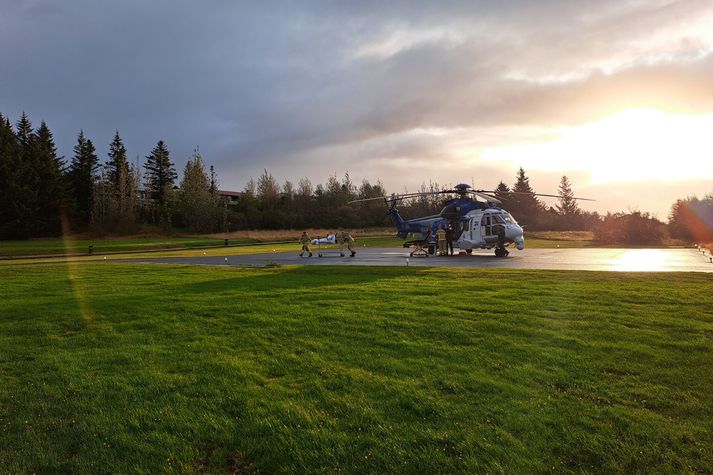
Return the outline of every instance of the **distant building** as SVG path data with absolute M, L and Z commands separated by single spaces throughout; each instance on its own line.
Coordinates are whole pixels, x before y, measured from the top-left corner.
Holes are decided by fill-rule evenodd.
M 243 192 L 223 190 L 218 190 L 217 193 L 218 196 L 226 200 L 228 204 L 236 204 L 242 197 L 244 193 Z

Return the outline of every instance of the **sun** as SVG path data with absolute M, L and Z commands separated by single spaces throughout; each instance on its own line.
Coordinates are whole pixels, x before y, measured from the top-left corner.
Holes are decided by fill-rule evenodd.
M 655 109 L 628 109 L 598 121 L 575 127 L 557 129 L 558 139 L 546 142 L 498 147 L 484 151 L 482 158 L 488 160 L 507 160 L 526 168 L 560 172 L 579 171 L 589 172 L 593 184 L 657 180 L 667 182 L 706 178 L 713 179 L 713 114 L 703 115 L 674 114 Z

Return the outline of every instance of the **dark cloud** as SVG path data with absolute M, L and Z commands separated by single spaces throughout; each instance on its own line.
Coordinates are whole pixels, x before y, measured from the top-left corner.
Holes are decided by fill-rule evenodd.
M 479 136 L 470 145 L 476 149 L 491 143 L 493 131 L 519 126 L 542 127 L 587 122 L 618 109 L 621 105 L 661 107 L 679 111 L 708 112 L 712 110 L 713 36 L 705 26 L 713 17 L 712 5 L 694 1 L 605 1 L 491 2 L 453 1 L 338 2 L 126 1 L 0 1 L 0 43 L 10 46 L 0 49 L 0 111 L 15 118 L 25 109 L 35 121 L 46 118 L 64 154 L 69 154 L 77 131 L 82 127 L 102 151 L 118 127 L 133 154 L 145 156 L 158 138 L 166 140 L 180 166 L 197 144 L 208 161 L 217 164 L 225 187 L 238 187 L 265 167 L 289 179 L 308 174 L 317 178 L 348 169 L 383 178 L 395 187 L 413 186 L 398 170 L 409 169 L 427 179 L 444 156 L 454 158 L 452 142 L 466 128 Z M 486 170 L 472 155 L 465 157 L 455 157 Z

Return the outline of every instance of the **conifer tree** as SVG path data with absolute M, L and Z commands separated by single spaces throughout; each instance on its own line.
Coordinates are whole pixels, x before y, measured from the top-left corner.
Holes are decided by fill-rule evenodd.
M 19 148 L 20 158 L 22 161 L 26 161 L 31 158 L 32 148 L 32 142 L 34 137 L 32 125 L 27 115 L 24 111 L 16 124 L 16 135 Z
M 37 231 L 34 235 L 57 235 L 61 230 L 61 216 L 65 211 L 67 200 L 67 193 L 65 177 L 65 165 L 63 157 L 58 156 L 52 133 L 46 123 L 42 121 L 40 126 L 37 130 L 35 137 L 33 154 L 36 167 L 35 172 L 39 182 L 38 197 L 39 210 Z
M 16 133 L 18 146 L 17 181 L 18 188 L 13 198 L 19 211 L 19 219 L 16 230 L 18 237 L 29 237 L 40 234 L 42 226 L 40 219 L 40 191 L 42 184 L 38 172 L 39 166 L 35 148 L 36 135 L 27 115 L 24 111 L 16 124 Z
M 165 221 L 168 217 L 168 204 L 177 176 L 173 163 L 170 161 L 169 152 L 164 141 L 160 140 L 146 158 L 147 160 L 144 166 L 146 171 L 145 176 L 146 181 L 145 186 L 150 198 L 154 201 L 158 208 L 160 213 L 160 220 Z
M 112 186 L 114 192 L 118 197 L 122 193 L 121 178 L 122 176 L 127 177 L 129 168 L 126 154 L 126 149 L 120 136 L 118 130 L 116 130 L 115 135 L 109 147 L 108 157 L 109 157 L 105 167 L 107 172 L 107 178 Z
M 558 213 L 563 216 L 568 217 L 578 215 L 580 211 L 572 190 L 571 185 L 566 175 L 562 176 L 560 184 L 558 188 L 558 193 L 559 197 L 558 202 L 555 206 Z
M 512 200 L 512 194 L 510 194 L 510 189 L 502 180 L 495 189 L 495 193 L 494 195 L 497 199 L 501 201 L 500 207 L 509 211 L 510 211 Z
M 513 194 L 511 200 L 514 213 L 517 213 L 518 219 L 521 223 L 529 226 L 536 225 L 540 213 L 544 210 L 544 206 L 541 201 L 537 199 L 527 177 L 524 169 L 520 167 L 517 173 L 516 182 L 512 189 Z
M 21 194 L 22 185 L 20 173 L 19 144 L 9 119 L 4 117 L 0 113 L 0 238 L 6 239 L 19 237 L 17 232 L 25 211 L 18 199 Z
M 74 153 L 70 166 L 69 174 L 72 192 L 77 218 L 81 225 L 85 225 L 89 223 L 91 212 L 93 208 L 94 190 L 95 183 L 97 180 L 97 172 L 99 168 L 99 163 L 95 148 L 91 140 L 87 139 L 81 129 L 76 144 L 73 149 Z

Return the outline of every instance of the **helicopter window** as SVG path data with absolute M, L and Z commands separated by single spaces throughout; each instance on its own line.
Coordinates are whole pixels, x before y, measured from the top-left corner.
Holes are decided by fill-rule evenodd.
M 493 224 L 505 224 L 506 222 L 503 215 L 496 214 L 492 216 Z
M 502 219 L 504 223 L 509 224 L 516 224 L 516 222 L 512 216 L 508 213 L 504 213 L 499 215 L 500 216 L 498 217 Z
M 491 224 L 491 219 L 490 215 L 485 215 L 482 217 L 481 224 L 483 226 L 490 226 Z

